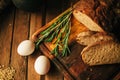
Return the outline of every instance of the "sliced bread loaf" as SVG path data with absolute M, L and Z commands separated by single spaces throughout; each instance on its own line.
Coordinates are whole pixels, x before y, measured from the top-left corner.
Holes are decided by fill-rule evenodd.
M 120 63 L 120 44 L 115 42 L 116 41 L 110 40 L 108 41 L 104 41 L 95 43 L 91 45 L 89 45 L 83 49 L 82 53 L 81 51 L 82 59 L 86 64 L 93 66 L 91 65 L 96 65 L 109 64 Z
M 74 7 L 73 14 L 76 19 L 83 24 L 92 31 L 107 32 L 109 33 L 115 30 L 113 29 L 116 29 L 116 27 L 115 25 L 118 23 L 119 23 L 116 17 L 119 17 L 115 14 L 114 9 L 115 6 L 116 8 L 116 4 L 119 2 L 120 2 L 119 0 L 115 1 L 117 0 L 80 0 Z M 119 25 L 117 28 L 118 29 L 119 29 Z
M 87 31 L 79 33 L 76 39 L 79 44 L 84 45 L 88 45 L 92 44 L 96 42 L 105 41 L 112 40 L 113 38 L 112 37 L 107 35 L 103 33 L 98 33 L 91 31 Z

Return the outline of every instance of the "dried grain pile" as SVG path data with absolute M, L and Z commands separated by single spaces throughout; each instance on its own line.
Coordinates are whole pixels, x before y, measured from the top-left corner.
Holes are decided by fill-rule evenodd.
M 14 80 L 15 70 L 13 67 L 5 67 L 4 65 L 0 65 L 0 80 Z

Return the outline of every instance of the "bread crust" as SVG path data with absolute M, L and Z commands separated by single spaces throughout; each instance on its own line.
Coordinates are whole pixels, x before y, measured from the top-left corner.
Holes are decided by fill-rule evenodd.
M 73 14 L 78 20 L 78 21 L 82 22 L 78 17 L 81 15 L 77 15 L 82 13 L 84 14 L 90 18 L 95 23 L 99 26 L 95 27 L 97 28 L 97 31 L 102 32 L 104 31 L 105 32 L 112 34 L 119 34 L 118 30 L 116 29 L 119 29 L 120 30 L 119 26 L 118 25 L 120 20 L 118 21 L 119 18 L 118 17 L 118 16 L 114 11 L 117 3 L 120 2 L 119 0 L 81 0 L 75 5 L 74 9 Z M 90 26 L 86 26 L 86 27 L 90 28 Z M 93 30 L 94 32 L 94 29 Z M 115 32 L 116 31 L 118 32 Z
M 113 38 L 112 37 L 108 35 L 103 33 L 100 33 L 96 32 L 98 33 L 91 31 L 86 31 L 79 33 L 76 39 L 79 44 L 84 45 L 88 45 L 92 44 L 96 42 L 105 41 L 112 40 Z
M 120 20 L 120 14 L 118 10 L 118 12 L 115 10 L 119 8 L 120 11 L 120 0 L 80 0 L 74 7 L 73 14 L 76 19 L 81 23 L 85 25 L 89 30 L 98 32 L 103 33 L 104 33 L 107 37 L 109 33 L 109 35 L 114 39 L 99 41 L 99 40 L 96 42 L 93 41 L 93 43 L 86 46 L 81 53 L 82 57 L 82 60 L 87 64 L 91 66 L 93 65 L 110 64 L 116 63 L 120 63 L 120 43 L 118 43 L 115 41 L 116 39 L 120 42 L 120 26 L 119 28 Z
M 97 42 L 93 44 L 89 45 L 83 49 L 82 53 L 81 51 L 82 59 L 84 62 L 85 63 L 91 66 L 96 65 L 111 64 L 120 63 L 120 44 L 112 40 L 108 40 L 110 41 L 105 41 Z

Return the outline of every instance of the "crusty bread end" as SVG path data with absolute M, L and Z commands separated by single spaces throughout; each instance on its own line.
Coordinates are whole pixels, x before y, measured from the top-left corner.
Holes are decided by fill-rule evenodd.
M 105 32 L 101 27 L 97 24 L 89 17 L 85 14 L 79 11 L 75 10 L 73 12 L 74 17 L 80 22 L 85 25 L 88 29 L 92 31 Z
M 86 64 L 87 64 L 91 66 L 96 65 L 109 64 L 120 63 L 120 44 L 115 42 L 116 41 L 110 40 L 109 41 L 97 42 L 91 45 L 89 45 L 83 49 L 82 53 L 81 51 L 82 59 Z

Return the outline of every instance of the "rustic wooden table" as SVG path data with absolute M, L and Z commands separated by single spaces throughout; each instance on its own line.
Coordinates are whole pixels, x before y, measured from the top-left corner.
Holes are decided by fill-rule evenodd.
M 42 54 L 41 51 L 36 52 L 31 55 L 27 57 L 23 57 L 17 54 L 17 48 L 20 42 L 27 39 L 30 39 L 33 33 L 41 27 L 50 21 L 61 13 L 69 7 L 72 1 L 72 0 L 54 0 L 52 3 L 51 0 L 46 0 L 41 6 L 39 11 L 35 12 L 29 12 L 18 9 L 17 8 L 13 6 L 6 10 L 0 14 L 0 65 L 11 66 L 15 68 L 16 72 L 15 76 L 15 80 L 66 80 L 59 70 L 57 69 L 55 65 L 51 62 L 51 67 L 49 72 L 47 75 L 41 76 L 36 73 L 34 69 L 34 63 L 37 57 Z M 120 73 L 116 76 L 115 80 L 119 80 L 120 78 Z M 77 0 L 73 0 L 74 2 L 79 1 Z
M 11 66 L 15 68 L 16 72 L 15 76 L 15 80 L 64 80 L 64 77 L 55 66 L 51 61 L 51 67 L 50 71 L 47 75 L 43 76 L 38 75 L 35 71 L 34 68 L 34 63 L 37 57 L 43 53 L 39 52 L 36 52 L 33 54 L 27 57 L 23 57 L 17 54 L 17 48 L 20 42 L 27 39 L 30 39 L 33 33 L 38 29 L 57 16 L 63 11 L 69 7 L 71 1 L 67 0 L 55 0 L 52 2 L 49 0 L 48 1 L 46 0 L 41 6 L 39 11 L 35 12 L 29 12 L 18 9 L 17 8 L 13 6 L 6 10 L 0 14 L 0 65 L 9 66 Z

